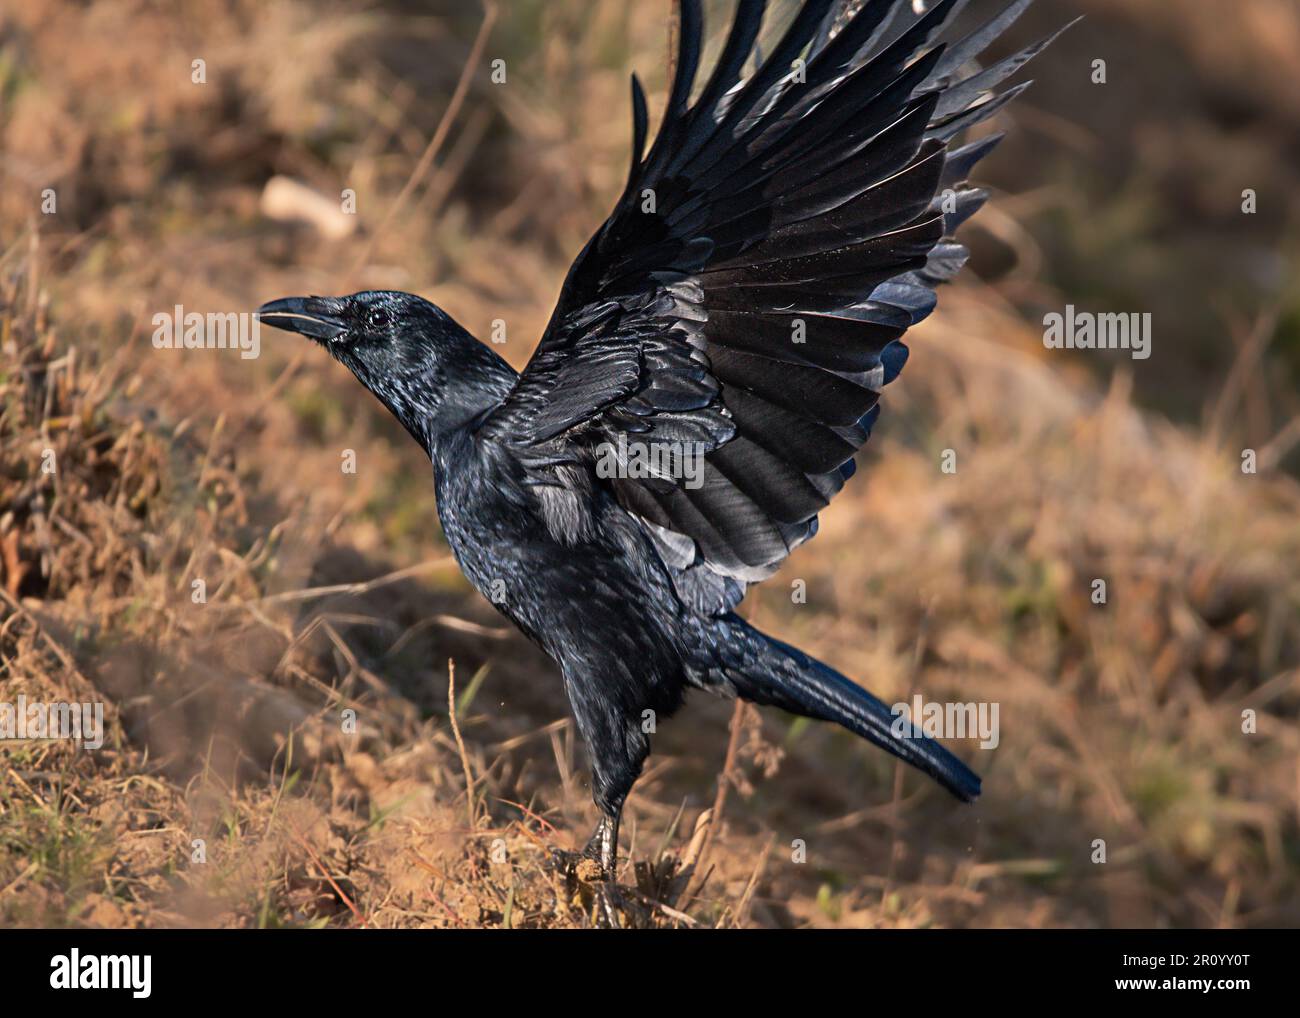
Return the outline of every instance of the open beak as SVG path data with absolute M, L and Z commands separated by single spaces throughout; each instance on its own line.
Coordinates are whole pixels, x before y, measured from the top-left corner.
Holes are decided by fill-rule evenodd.
M 273 327 L 301 334 L 323 342 L 333 341 L 348 331 L 348 324 L 343 314 L 344 308 L 342 299 L 315 296 L 286 298 L 264 304 L 256 313 L 260 321 Z

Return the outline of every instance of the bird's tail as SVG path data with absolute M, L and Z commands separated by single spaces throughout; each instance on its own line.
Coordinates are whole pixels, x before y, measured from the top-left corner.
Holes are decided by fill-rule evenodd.
M 971 802 L 981 793 L 980 777 L 939 743 L 919 733 L 906 719 L 901 720 L 882 702 L 838 672 L 797 649 L 765 635 L 733 615 L 730 623 L 738 628 L 734 634 L 747 649 L 743 668 L 728 667 L 727 674 L 739 697 L 758 704 L 776 706 L 800 716 L 835 722 L 929 775 L 960 800 Z

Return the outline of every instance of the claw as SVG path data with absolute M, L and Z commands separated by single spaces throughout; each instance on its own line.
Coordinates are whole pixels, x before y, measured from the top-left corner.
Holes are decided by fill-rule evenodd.
M 617 929 L 622 927 L 617 916 L 622 907 L 616 883 L 609 880 L 596 885 L 594 896 L 592 922 L 599 928 Z

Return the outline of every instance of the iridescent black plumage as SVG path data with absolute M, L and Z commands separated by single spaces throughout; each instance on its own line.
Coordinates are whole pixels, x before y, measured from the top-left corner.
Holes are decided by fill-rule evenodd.
M 950 148 L 954 135 L 990 116 L 1025 85 L 996 96 L 989 92 L 1043 44 L 981 71 L 970 63 L 1030 3 L 1017 0 L 986 25 L 947 47 L 933 43 L 963 3 L 944 0 L 917 16 L 909 0 L 872 0 L 837 31 L 834 0 L 808 0 L 759 68 L 744 78 L 762 24 L 765 0 L 741 0 L 720 57 L 692 105 L 703 30 L 699 0 L 682 0 L 676 73 L 662 126 L 647 155 L 646 99 L 633 78 L 634 154 L 626 188 L 614 211 L 573 264 L 549 326 L 528 366 L 519 374 L 426 301 L 397 292 L 277 301 L 261 309 L 265 322 L 316 337 L 386 405 L 430 453 L 443 532 L 470 581 L 557 661 L 593 766 L 593 794 L 605 818 L 593 842 L 607 866 L 616 847 L 618 816 L 650 748 L 643 720 L 672 714 L 692 686 L 839 723 L 929 774 L 960 799 L 978 796 L 979 778 L 935 741 L 893 735 L 891 712 L 859 686 L 806 655 L 753 629 L 733 612 L 749 583 L 763 579 L 816 530 L 817 514 L 844 484 L 876 418 L 879 394 L 905 364 L 904 332 L 934 309 L 934 287 L 955 275 L 966 255 L 951 235 L 988 197 L 964 181 L 996 137 Z M 599 454 L 628 443 L 692 443 L 705 454 L 698 488 L 677 477 L 604 477 L 594 467 Z

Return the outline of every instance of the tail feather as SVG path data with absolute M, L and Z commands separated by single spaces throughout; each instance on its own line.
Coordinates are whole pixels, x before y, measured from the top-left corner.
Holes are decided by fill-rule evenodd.
M 748 647 L 743 669 L 730 668 L 726 671 L 739 697 L 758 704 L 776 706 L 800 716 L 835 722 L 931 776 L 957 798 L 970 803 L 981 793 L 981 778 L 938 742 L 923 735 L 907 721 L 900 722 L 894 713 L 881 701 L 843 675 L 801 651 L 761 633 L 736 619 L 743 629 L 738 635 Z

